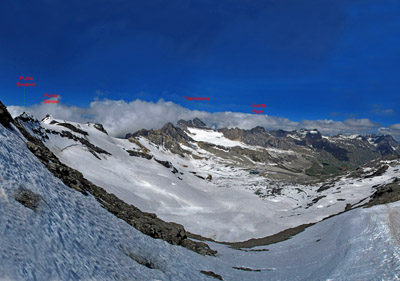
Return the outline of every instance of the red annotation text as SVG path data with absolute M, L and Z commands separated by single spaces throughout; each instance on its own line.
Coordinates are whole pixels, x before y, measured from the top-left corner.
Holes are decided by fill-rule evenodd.
M 210 100 L 209 97 L 189 97 L 185 96 L 185 100 L 197 100 L 197 101 L 201 100 L 205 100 L 209 101 Z
M 54 104 L 58 104 L 59 102 L 58 100 L 54 100 L 46 99 L 42 102 L 48 104 L 52 103 Z M 58 98 L 58 95 L 56 94 L 49 94 L 45 93 L 44 95 L 45 99 L 46 97 L 49 98 Z
M 36 86 L 36 83 L 23 83 L 17 82 L 17 86 Z M 26 80 L 33 81 L 33 78 L 31 77 L 26 77 L 20 76 L 20 80 L 24 80 L 24 81 Z
M 264 112 L 264 110 L 262 110 L 254 109 L 255 108 L 266 108 L 266 105 L 264 104 L 256 104 L 252 103 L 251 106 L 253 109 L 252 109 L 252 113 L 261 114 L 265 113 Z

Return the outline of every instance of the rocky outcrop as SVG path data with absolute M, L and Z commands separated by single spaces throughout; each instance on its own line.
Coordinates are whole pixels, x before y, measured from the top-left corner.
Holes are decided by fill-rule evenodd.
M 5 105 L 0 101 L 0 124 L 9 129 L 12 129 L 11 125 L 13 122 L 14 121 L 12 117 L 9 113 Z
M 97 159 L 102 160 L 97 154 L 111 155 L 110 153 L 101 148 L 96 146 L 89 142 L 86 138 L 77 136 L 73 134 L 69 131 L 64 131 L 59 132 L 54 130 L 45 129 L 40 126 L 40 122 L 27 114 L 23 114 L 15 118 L 15 121 L 25 127 L 29 127 L 37 138 L 38 136 L 42 141 L 46 141 L 49 137 L 48 138 L 48 134 L 54 134 L 59 135 L 62 137 L 70 139 L 80 143 L 87 148 L 89 152 L 93 154 Z M 60 123 L 55 120 L 55 124 L 62 125 L 60 126 L 66 127 L 73 131 L 84 135 L 85 137 L 88 133 L 79 129 L 72 125 L 68 123 Z
M 194 118 L 193 120 L 186 121 L 181 119 L 177 122 L 177 126 L 183 129 L 187 129 L 187 127 L 197 128 L 204 129 L 208 129 L 207 125 L 202 121 L 198 118 Z
M 145 153 L 138 151 L 131 150 L 127 150 L 127 152 L 128 152 L 130 156 L 132 156 L 144 158 L 149 160 L 153 158 L 153 156 L 146 153 Z
M 235 127 L 237 128 L 230 128 L 232 129 L 224 128 L 217 130 L 222 133 L 223 133 L 224 137 L 228 138 L 229 139 L 239 141 L 243 141 L 244 135 L 246 131 L 247 130 L 242 129 Z
M 172 163 L 168 161 L 163 161 L 155 158 L 155 161 L 167 168 L 171 168 L 172 167 Z
M 84 138 L 75 136 L 75 135 L 68 131 L 64 131 L 58 132 L 53 130 L 51 131 L 48 130 L 47 132 L 49 133 L 61 135 L 59 136 L 73 140 L 79 142 L 83 145 L 88 148 L 89 152 L 93 154 L 97 159 L 101 160 L 101 159 L 97 154 L 97 153 L 100 154 L 110 155 L 112 154 L 108 152 L 101 148 L 94 145 Z
M 398 201 L 400 200 L 400 178 L 395 178 L 392 183 L 377 186 L 376 188 L 376 192 L 372 195 L 370 200 L 366 205 L 369 207 L 380 204 L 385 204 Z
M 100 131 L 108 135 L 108 133 L 104 128 L 102 124 L 96 123 L 94 124 L 94 128 L 95 128 Z
M 181 143 L 186 143 L 189 141 L 194 141 L 181 129 L 176 127 L 171 123 L 167 123 L 167 124 L 163 126 L 160 130 L 160 132 L 166 135 L 170 136 L 175 140 Z
M 399 144 L 394 140 L 392 136 L 388 135 L 384 135 L 380 136 L 374 136 L 372 137 L 373 141 L 376 145 L 376 148 L 382 156 L 384 156 L 394 154 L 399 154 L 394 148 L 399 148 Z
M 270 134 L 275 137 L 280 138 L 286 137 L 286 136 L 290 133 L 286 131 L 279 129 L 281 130 L 275 130 L 269 131 Z
M 389 167 L 388 165 L 384 165 L 380 167 L 375 171 L 371 174 L 364 176 L 364 178 L 371 178 L 383 175 L 387 170 Z
M 214 271 L 203 271 L 202 269 L 201 273 L 205 275 L 210 276 L 218 280 L 223 280 L 222 276 L 213 272 Z
M 177 168 L 173 166 L 171 162 L 167 161 L 160 160 L 156 158 L 154 158 L 155 161 L 163 166 L 167 168 L 172 168 L 171 172 L 174 174 L 181 173 L 179 174 L 184 174 L 180 172 L 179 172 Z
M 31 129 L 33 134 L 35 134 L 35 136 L 40 138 L 43 141 L 47 141 L 45 140 L 49 139 L 45 129 L 41 127 L 40 122 L 32 116 L 24 112 L 24 113 L 14 119 L 18 122 L 23 122 L 20 124 L 25 124 Z
M 265 130 L 265 128 L 259 126 L 250 130 L 246 130 L 237 128 L 227 129 L 228 128 L 219 129 L 218 131 L 223 133 L 226 138 L 233 140 L 240 141 L 246 144 L 255 146 L 268 147 L 276 148 L 286 150 L 290 149 L 293 145 L 285 139 L 282 139 L 271 134 Z
M 177 128 L 171 123 L 167 123 L 165 126 L 158 130 L 148 130 L 142 129 L 133 134 L 127 134 L 126 138 L 130 139 L 134 138 L 143 137 L 147 138 L 148 140 L 157 145 L 161 145 L 172 152 L 181 156 L 184 157 L 188 152 L 183 149 L 180 145 L 181 144 L 188 146 L 190 146 L 189 142 L 193 141 L 181 128 Z
M 128 139 L 131 142 L 135 144 L 141 149 L 143 153 L 147 154 L 149 151 L 145 146 L 140 143 L 138 139 L 132 136 L 129 136 Z M 128 136 L 129 135 L 131 134 L 126 135 Z
M 69 129 L 74 132 L 81 134 L 85 136 L 89 135 L 88 134 L 86 131 L 80 130 L 82 129 L 77 128 L 71 124 L 69 123 L 57 123 L 57 125 L 65 127 Z
M 314 148 L 318 149 L 323 150 L 329 153 L 338 160 L 341 161 L 348 161 L 350 160 L 348 156 L 349 151 L 345 149 L 340 147 L 334 143 L 330 142 L 327 140 L 322 138 L 322 136 L 319 131 L 314 130 L 318 133 L 307 133 L 305 137 L 306 144 L 311 146 Z
M 38 195 L 31 191 L 31 190 L 21 187 L 21 188 L 17 190 L 16 194 L 14 195 L 14 199 L 21 204 L 28 208 L 34 210 L 32 211 L 37 211 L 42 200 L 41 196 Z
M 96 185 L 89 181 L 78 171 L 67 166 L 59 161 L 59 159 L 45 146 L 41 140 L 31 135 L 22 124 L 11 119 L 9 122 L 14 124 L 27 140 L 27 147 L 48 169 L 51 173 L 62 181 L 66 185 L 85 195 L 91 194 L 104 208 L 117 217 L 123 220 L 143 233 L 157 239 L 162 239 L 173 245 L 180 245 L 203 255 L 215 255 L 217 252 L 209 248 L 207 244 L 190 240 L 183 226 L 175 223 L 162 221 L 155 214 L 151 213 L 143 212 L 134 206 L 128 204 L 113 194 L 106 192 L 103 188 Z M 26 205 L 36 209 L 37 203 L 35 197 L 31 193 L 24 191 L 18 199 Z M 9 114 L 3 112 L 2 115 L 7 117 Z

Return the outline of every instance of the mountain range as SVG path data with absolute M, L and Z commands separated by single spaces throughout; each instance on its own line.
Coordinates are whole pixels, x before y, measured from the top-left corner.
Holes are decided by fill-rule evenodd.
M 0 230 L 4 233 L 0 249 L 13 257 L 8 263 L 9 269 L 0 266 L 3 277 L 17 280 L 70 278 L 75 280 L 72 269 L 83 279 L 108 280 L 123 280 L 130 271 L 141 280 L 205 280 L 209 278 L 229 280 L 289 280 L 300 275 L 302 280 L 316 280 L 349 276 L 353 279 L 365 279 L 366 272 L 354 270 L 361 260 L 367 264 L 376 263 L 385 251 L 392 255 L 383 262 L 392 268 L 384 274 L 393 279 L 400 264 L 395 255 L 400 223 L 396 214 L 400 195 L 400 144 L 389 135 L 346 135 L 324 136 L 318 130 L 268 131 L 262 126 L 247 130 L 239 128 L 210 129 L 201 119 L 181 120 L 176 124 L 168 123 L 159 129 L 128 132 L 124 138 L 116 138 L 108 134 L 107 129 L 97 123 L 82 124 L 55 119 L 48 115 L 40 121 L 25 113 L 13 119 L 4 105 L 0 103 L 2 184 L 1 193 L 5 203 L 1 205 L 4 218 L 0 224 Z M 33 249 L 29 249 L 26 256 L 18 258 L 18 252 L 41 235 L 55 243 L 63 256 L 73 252 L 90 270 L 91 274 L 85 275 L 83 267 L 76 263 L 69 270 L 63 265 L 62 256 L 56 256 L 58 267 L 53 262 L 51 243 L 40 244 L 45 254 L 42 260 L 32 261 Z M 102 254 L 114 258 L 123 258 L 125 268 L 113 263 L 106 265 L 90 255 L 100 255 L 95 248 L 102 239 L 113 251 Z M 294 250 L 298 257 L 286 262 L 287 256 L 277 249 L 289 249 L 299 242 L 307 256 L 302 262 L 300 249 Z M 312 265 L 331 248 L 330 259 L 311 266 L 314 270 L 311 275 L 302 269 L 305 261 Z M 128 238 L 119 235 L 133 231 L 140 242 L 137 246 Z M 367 240 L 376 235 L 380 237 L 372 250 L 367 248 Z M 107 220 L 118 230 L 118 238 L 113 239 L 112 228 L 104 228 Z M 33 233 L 30 237 L 22 229 L 27 221 L 34 223 L 27 229 Z M 371 268 L 376 276 L 385 272 L 376 266 Z M 376 253 L 369 261 L 359 253 Z M 95 274 L 96 263 L 102 266 L 101 275 Z M 348 244 L 335 247 L 334 241 L 343 241 Z M 39 222 L 50 231 L 40 232 Z M 362 237 L 363 241 L 354 246 L 356 237 Z M 260 258 L 266 259 L 270 265 L 261 265 Z M 76 240 L 85 245 L 81 253 Z M 183 258 L 188 260 L 182 268 L 178 268 Z M 22 264 L 29 264 L 30 269 L 22 271 Z M 18 234 L 22 239 L 20 245 L 16 246 Z M 49 272 L 47 278 L 39 277 L 43 272 Z M 349 228 L 349 232 L 340 231 L 345 227 Z M 79 239 L 80 231 L 85 238 Z

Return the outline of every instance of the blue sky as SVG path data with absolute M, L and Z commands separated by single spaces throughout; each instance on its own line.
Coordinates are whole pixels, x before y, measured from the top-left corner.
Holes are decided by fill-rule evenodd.
M 400 96 L 398 92 L 400 84 L 400 1 L 324 0 L 294 1 L 282 0 L 258 1 L 169 0 L 127 1 L 57 1 L 53 0 L 25 1 L 1 1 L 0 9 L 0 99 L 7 105 L 24 105 L 24 90 L 15 85 L 21 75 L 33 77 L 38 86 L 26 88 L 26 105 L 40 104 L 46 92 L 62 96 L 61 103 L 68 106 L 88 107 L 94 99 L 105 99 L 132 101 L 138 99 L 155 102 L 162 98 L 192 110 L 197 109 L 213 113 L 227 111 L 251 113 L 250 103 L 266 104 L 266 115 L 284 117 L 294 121 L 328 119 L 340 121 L 350 118 L 367 118 L 384 126 L 400 123 L 399 112 Z M 210 97 L 210 101 L 185 101 L 184 96 Z

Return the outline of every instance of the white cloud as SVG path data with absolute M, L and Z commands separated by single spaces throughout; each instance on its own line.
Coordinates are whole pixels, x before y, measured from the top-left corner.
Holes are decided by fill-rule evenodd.
M 392 135 L 395 139 L 400 141 L 400 123 L 396 123 L 398 124 L 394 124 L 387 127 L 382 127 L 377 130 L 379 134 L 387 134 Z
M 373 107 L 372 108 L 371 113 L 375 114 L 374 115 L 382 116 L 386 116 L 395 115 L 396 114 L 395 110 L 387 108 L 384 108 L 383 105 L 379 104 L 375 104 L 371 106 Z
M 394 130 L 399 130 L 400 132 L 400 123 L 396 123 L 398 124 L 394 124 L 388 127 Z
M 51 114 L 54 118 L 59 119 L 83 123 L 88 121 L 102 123 L 110 134 L 116 136 L 125 136 L 126 133 L 131 133 L 143 128 L 148 129 L 158 129 L 168 122 L 176 123 L 180 119 L 188 120 L 197 117 L 204 121 L 207 125 L 214 128 L 233 127 L 237 127 L 248 129 L 258 126 L 262 126 L 268 129 L 277 129 L 292 130 L 304 128 L 311 129 L 317 128 L 321 133 L 330 135 L 339 133 L 350 134 L 362 134 L 383 131 L 379 124 L 373 122 L 368 119 L 356 119 L 352 118 L 344 121 L 324 120 L 304 120 L 300 122 L 292 121 L 286 118 L 263 115 L 259 115 L 234 112 L 223 112 L 211 113 L 203 111 L 194 110 L 190 110 L 172 102 L 161 99 L 156 103 L 139 100 L 129 101 L 104 99 L 91 102 L 89 108 L 81 108 L 73 106 L 66 106 L 62 104 L 43 104 L 37 105 L 27 108 L 27 111 L 40 120 L 47 114 Z M 9 106 L 8 109 L 13 116 L 21 114 L 23 110 L 23 107 L 13 106 Z M 386 128 L 396 136 L 400 136 L 400 124 L 396 124 Z
M 392 109 L 385 109 L 377 108 L 379 109 L 374 109 L 372 112 L 377 115 L 394 115 L 397 113 Z
M 299 123 L 298 128 L 304 128 L 311 129 L 315 128 L 325 134 L 331 135 L 340 133 L 345 134 L 353 134 L 360 133 L 358 134 L 371 133 L 379 127 L 379 124 L 373 122 L 368 119 L 357 119 L 351 118 L 344 121 L 324 120 L 305 120 Z

